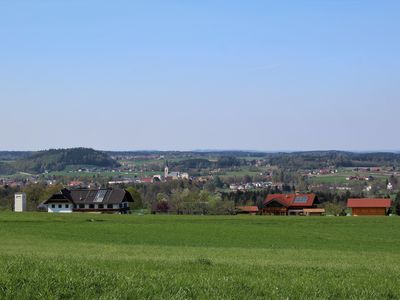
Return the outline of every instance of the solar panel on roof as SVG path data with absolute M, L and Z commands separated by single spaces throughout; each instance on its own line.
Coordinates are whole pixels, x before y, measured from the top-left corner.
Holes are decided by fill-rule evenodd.
M 92 201 L 95 202 L 101 202 L 103 201 L 105 196 L 107 192 L 107 190 L 99 190 L 96 195 L 94 200 Z
M 306 196 L 298 196 L 294 199 L 293 203 L 307 203 L 308 199 L 308 197 Z

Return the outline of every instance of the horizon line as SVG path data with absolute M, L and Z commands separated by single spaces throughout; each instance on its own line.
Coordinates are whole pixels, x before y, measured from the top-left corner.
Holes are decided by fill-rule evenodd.
M 97 149 L 93 147 L 86 147 L 80 146 L 78 147 L 65 147 L 51 148 L 36 150 L 5 150 L 1 149 L 0 152 L 36 152 L 52 150 L 84 148 L 104 152 L 162 152 L 191 152 L 195 153 L 220 152 L 237 152 L 270 153 L 287 153 L 310 152 L 341 152 L 364 153 L 400 153 L 400 149 L 381 149 L 365 150 L 343 149 L 324 149 L 302 150 L 291 150 L 287 149 L 273 150 L 265 150 L 243 149 L 217 149 L 219 148 L 211 149 L 198 149 L 184 150 L 170 149 L 166 150 L 152 149 L 146 149 L 124 150 L 111 150 Z

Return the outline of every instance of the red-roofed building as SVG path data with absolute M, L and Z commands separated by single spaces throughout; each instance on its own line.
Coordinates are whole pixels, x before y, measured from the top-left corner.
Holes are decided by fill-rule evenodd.
M 153 183 L 153 178 L 151 177 L 147 177 L 149 178 L 141 178 L 140 181 L 142 183 Z
M 239 214 L 256 214 L 260 211 L 259 210 L 257 206 L 237 206 L 236 209 L 236 213 Z
M 387 215 L 389 209 L 392 205 L 392 199 L 376 198 L 362 198 L 360 199 L 350 198 L 347 203 L 347 207 L 352 209 L 352 216 L 363 215 Z
M 84 182 L 80 181 L 70 181 L 68 184 L 69 187 L 83 187 L 85 186 Z
M 263 214 L 272 215 L 304 215 L 304 209 L 317 208 L 316 204 L 320 203 L 317 196 L 314 194 L 269 194 L 264 202 Z

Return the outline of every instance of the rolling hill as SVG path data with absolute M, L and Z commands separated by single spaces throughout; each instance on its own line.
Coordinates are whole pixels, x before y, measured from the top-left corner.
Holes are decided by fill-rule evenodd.
M 106 167 L 111 168 L 119 166 L 119 163 L 111 158 L 103 152 L 92 149 L 84 148 L 72 148 L 70 149 L 52 149 L 43 151 L 35 152 L 30 156 L 10 163 L 11 167 L 18 171 L 34 173 L 42 173 L 46 171 L 59 171 L 64 170 L 66 166 L 75 165 L 90 165 L 100 167 Z

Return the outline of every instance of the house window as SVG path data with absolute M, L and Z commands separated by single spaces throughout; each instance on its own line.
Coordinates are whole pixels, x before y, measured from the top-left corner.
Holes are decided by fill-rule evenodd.
M 59 203 L 58 208 L 62 208 L 62 204 L 60 204 Z
M 79 208 L 85 208 L 85 205 L 83 204 L 79 204 Z
M 107 208 L 111 209 L 109 208 L 111 208 L 112 210 L 113 206 L 112 204 L 107 204 Z
M 51 207 L 54 208 L 55 208 L 55 204 L 52 204 Z
M 65 208 L 69 208 L 69 204 L 65 204 Z
M 104 207 L 104 205 L 103 204 L 99 204 L 98 207 L 98 208 L 103 209 Z
M 89 208 L 94 209 L 94 207 L 95 209 L 94 204 L 89 204 Z

